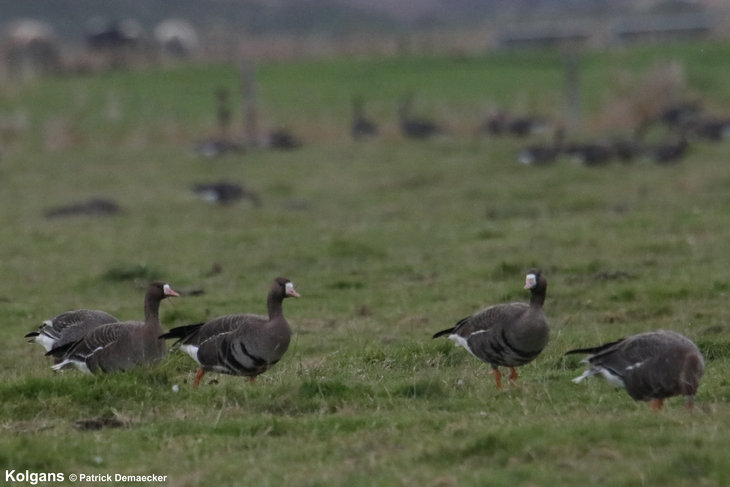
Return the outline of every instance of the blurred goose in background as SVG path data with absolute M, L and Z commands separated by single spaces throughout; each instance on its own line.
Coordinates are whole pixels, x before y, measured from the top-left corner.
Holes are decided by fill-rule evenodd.
M 54 218 L 77 216 L 107 216 L 117 214 L 121 212 L 120 206 L 113 200 L 106 198 L 90 198 L 88 200 L 46 209 L 44 216 L 49 219 Z
M 408 138 L 417 139 L 427 139 L 442 132 L 436 123 L 426 119 L 414 118 L 411 113 L 412 97 L 407 95 L 399 104 L 398 113 L 399 127 L 403 135 Z
M 78 341 L 91 330 L 101 325 L 119 321 L 116 317 L 106 312 L 99 310 L 79 309 L 62 313 L 43 322 L 38 329 L 25 335 L 30 343 L 38 343 L 48 352 L 54 348 Z
M 227 154 L 243 152 L 244 148 L 241 144 L 225 139 L 217 138 L 213 137 L 198 141 L 195 145 L 194 152 L 198 155 L 205 158 L 212 158 L 221 157 Z
M 578 143 L 568 144 L 565 148 L 564 152 L 571 158 L 580 164 L 593 167 L 603 165 L 611 161 L 616 154 L 613 145 L 602 142 L 588 142 L 586 143 Z
M 687 153 L 689 146 L 687 138 L 685 134 L 681 134 L 677 139 L 657 144 L 647 149 L 650 158 L 657 164 L 671 164 L 679 162 Z
M 364 102 L 361 97 L 354 97 L 352 100 L 352 104 L 353 118 L 351 124 L 351 135 L 356 140 L 360 140 L 375 137 L 378 133 L 377 125 L 365 116 L 363 106 Z
M 554 128 L 552 142 L 545 144 L 533 144 L 521 149 L 518 155 L 518 159 L 520 163 L 528 165 L 548 165 L 554 163 L 563 151 L 563 147 L 565 132 L 561 125 L 558 125 Z
M 489 115 L 480 127 L 480 131 L 492 135 L 509 135 L 519 137 L 524 137 L 541 133 L 549 128 L 549 123 L 545 118 L 534 116 L 512 116 L 500 109 Z
M 301 147 L 303 144 L 301 140 L 289 130 L 283 127 L 278 127 L 270 132 L 267 136 L 264 143 L 265 147 L 273 149 L 284 150 L 292 150 Z
M 697 119 L 702 114 L 702 107 L 698 100 L 686 100 L 664 106 L 657 118 L 659 122 L 669 127 L 676 128 L 681 127 Z
M 565 354 L 591 354 L 582 361 L 592 366 L 572 382 L 579 383 L 589 377 L 599 374 L 618 387 L 623 387 L 635 401 L 649 401 L 653 410 L 660 410 L 666 398 L 683 394 L 688 409 L 693 408 L 694 400 L 704 368 L 703 358 L 697 346 L 685 336 L 672 331 L 659 330 L 638 334 L 592 348 L 570 350 Z
M 206 202 L 224 205 L 232 204 L 241 199 L 245 198 L 251 200 L 252 204 L 257 207 L 261 206 L 261 199 L 257 193 L 239 184 L 225 181 L 219 181 L 211 183 L 198 183 L 193 186 L 193 192 Z
M 704 118 L 695 121 L 688 126 L 691 133 L 699 138 L 710 141 L 720 141 L 730 139 L 730 119 L 726 118 Z
M 173 296 L 180 296 L 166 282 L 153 282 L 149 286 L 145 295 L 144 306 L 145 321 L 129 321 L 104 324 L 93 329 L 78 341 L 53 348 L 47 354 L 60 360 L 53 368 L 58 371 L 67 365 L 73 365 L 85 372 L 111 372 L 127 370 L 135 366 L 154 362 L 164 357 L 166 352 L 165 341 L 158 338 L 163 332 L 159 318 L 159 308 L 161 300 Z
M 518 302 L 494 305 L 461 320 L 455 326 L 435 333 L 433 339 L 446 335 L 458 346 L 462 346 L 476 357 L 492 366 L 494 377 L 498 388 L 502 389 L 500 366 L 509 367 L 511 371 L 509 378 L 512 382 L 519 378 L 515 367 L 529 363 L 541 353 L 549 339 L 549 327 L 543 311 L 543 306 L 546 296 L 547 280 L 539 270 L 532 270 L 525 277 L 525 288 L 530 290 L 531 295 L 529 304 Z
M 279 361 L 288 349 L 291 336 L 291 329 L 283 313 L 283 300 L 290 297 L 300 297 L 289 278 L 278 277 L 272 282 L 267 299 L 268 317 L 254 314 L 231 314 L 218 317 L 207 322 L 174 328 L 159 338 L 179 340 L 172 346 L 178 346 L 192 357 L 200 365 L 192 386 L 197 387 L 206 372 L 211 371 L 232 375 L 247 376 L 252 383 L 257 376 L 264 372 Z

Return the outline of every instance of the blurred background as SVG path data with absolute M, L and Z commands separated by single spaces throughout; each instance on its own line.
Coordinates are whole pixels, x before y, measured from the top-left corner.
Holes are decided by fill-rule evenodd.
M 244 0 L 127 0 L 0 0 L 2 24 L 0 79 L 6 80 L 37 76 L 49 72 L 90 72 L 112 68 L 155 65 L 189 60 L 223 61 L 247 59 L 253 61 L 350 55 L 380 55 L 436 53 L 472 55 L 476 53 L 527 46 L 575 46 L 596 49 L 639 42 L 657 42 L 694 38 L 724 38 L 730 36 L 730 3 L 723 0 L 455 0 Z

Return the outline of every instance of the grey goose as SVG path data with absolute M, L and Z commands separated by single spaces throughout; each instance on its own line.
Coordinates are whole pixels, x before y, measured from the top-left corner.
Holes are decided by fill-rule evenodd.
M 590 354 L 582 361 L 589 364 L 590 368 L 572 382 L 579 383 L 589 377 L 599 374 L 618 387 L 623 387 L 635 401 L 649 401 L 653 410 L 660 410 L 666 398 L 683 394 L 688 409 L 693 408 L 694 400 L 704 368 L 703 358 L 697 346 L 688 338 L 674 331 L 658 330 L 650 332 L 641 333 L 601 345 L 597 347 L 571 350 L 565 354 Z
M 416 118 L 411 115 L 412 96 L 408 95 L 398 104 L 398 120 L 400 131 L 405 137 L 413 139 L 425 140 L 431 138 L 432 136 L 439 135 L 442 131 L 438 125 L 430 120 L 423 118 Z
M 44 347 L 47 352 L 54 348 L 78 341 L 87 333 L 94 328 L 104 324 L 118 322 L 117 318 L 110 314 L 101 310 L 79 309 L 62 313 L 43 322 L 36 331 L 31 332 L 25 335 L 30 343 L 37 343 Z
M 549 327 L 543 311 L 543 306 L 546 295 L 547 281 L 540 270 L 532 270 L 526 275 L 525 288 L 531 291 L 530 303 L 517 302 L 494 305 L 480 311 L 457 322 L 455 326 L 436 333 L 433 338 L 447 335 L 458 346 L 462 346 L 477 358 L 491 365 L 498 389 L 502 389 L 500 366 L 510 368 L 510 381 L 514 381 L 519 377 L 515 367 L 529 363 L 541 353 L 549 339 Z
M 163 331 L 159 317 L 160 302 L 167 297 L 180 296 L 165 282 L 152 282 L 145 293 L 144 310 L 145 321 L 129 321 L 110 323 L 94 328 L 77 341 L 53 348 L 47 354 L 60 360 L 53 367 L 56 371 L 68 365 L 74 365 L 80 370 L 90 373 L 124 371 L 135 366 L 154 362 L 164 357 L 166 350 L 164 341 L 158 338 Z
M 364 100 L 360 97 L 354 97 L 352 100 L 352 110 L 353 114 L 351 124 L 351 135 L 356 140 L 362 140 L 368 138 L 374 137 L 378 135 L 378 129 L 376 124 L 365 116 L 363 106 Z
M 174 345 L 190 355 L 200 365 L 192 386 L 197 387 L 206 372 L 211 371 L 232 375 L 245 376 L 254 381 L 256 376 L 266 371 L 283 357 L 289 346 L 291 335 L 291 329 L 283 313 L 283 299 L 291 297 L 300 297 L 289 278 L 278 277 L 272 282 L 267 299 L 268 317 L 254 314 L 231 314 L 218 317 L 207 322 L 177 327 L 160 337 L 164 339 L 177 339 Z

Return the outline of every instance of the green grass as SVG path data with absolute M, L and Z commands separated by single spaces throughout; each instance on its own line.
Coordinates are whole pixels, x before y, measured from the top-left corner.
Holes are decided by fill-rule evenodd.
M 4 350 L 0 358 L 0 465 L 16 470 L 169 475 L 169 485 L 490 485 L 727 485 L 730 481 L 724 425 L 730 421 L 726 266 L 730 202 L 727 145 L 696 144 L 685 162 L 669 168 L 646 163 L 585 169 L 564 161 L 551 168 L 523 167 L 515 162 L 519 141 L 472 137 L 487 103 L 559 111 L 562 86 L 561 56 L 543 53 L 459 59 L 435 58 L 337 60 L 259 66 L 260 102 L 266 123 L 285 122 L 310 143 L 295 152 L 253 151 L 212 161 L 195 158 L 189 150 L 196 139 L 214 132 L 214 88 L 237 86 L 235 69 L 211 66 L 47 80 L 0 90 L 0 115 L 27 114 L 25 126 L 1 132 L 5 150 L 0 164 L 0 323 Z M 143 289 L 149 279 L 167 279 L 175 289 L 203 288 L 206 294 L 163 301 L 160 314 L 166 328 L 232 312 L 264 312 L 266 288 L 276 275 L 291 277 L 303 298 L 284 303 L 295 334 L 287 356 L 253 385 L 238 377 L 207 375 L 198 391 L 190 388 L 195 368 L 191 360 L 177 352 L 154 368 L 95 378 L 70 371 L 54 375 L 39 346 L 24 343 L 22 336 L 50 316 L 77 307 L 102 308 L 124 319 L 141 318 Z M 658 414 L 597 379 L 576 386 L 569 381 L 584 369 L 566 350 L 654 328 L 676 329 L 696 340 L 707 357 L 695 414 L 687 414 L 679 397 Z M 551 343 L 536 361 L 522 368 L 519 383 L 497 392 L 489 367 L 432 334 L 485 305 L 526 298 L 522 285 L 526 269 L 541 266 L 549 280 L 546 311 L 552 326 Z M 675 58 L 684 64 L 690 91 L 701 92 L 717 112 L 728 106 L 726 45 L 689 44 L 587 54 L 582 61 L 588 132 L 612 94 L 610 81 L 619 70 L 638 71 Z M 395 100 L 413 90 L 419 112 L 451 121 L 452 135 L 423 143 L 402 140 L 395 131 Z M 196 181 L 238 180 L 262 195 L 261 208 L 244 203 L 220 209 L 200 202 L 189 191 Z M 100 195 L 116 199 L 124 212 L 111 218 L 44 219 L 46 208 Z M 365 144 L 347 139 L 348 97 L 363 92 L 371 114 L 384 123 L 385 137 Z M 77 420 L 114 417 L 125 427 L 79 430 Z

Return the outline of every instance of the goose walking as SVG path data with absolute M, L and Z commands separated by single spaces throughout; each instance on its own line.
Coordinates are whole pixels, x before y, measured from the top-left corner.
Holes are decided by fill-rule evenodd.
M 549 327 L 543 311 L 543 306 L 546 296 L 547 280 L 539 270 L 532 270 L 525 277 L 525 288 L 530 290 L 531 295 L 529 304 L 520 302 L 500 304 L 489 307 L 457 322 L 455 326 L 434 334 L 433 339 L 446 335 L 458 346 L 462 346 L 477 358 L 491 365 L 497 387 L 502 389 L 500 366 L 511 368 L 509 380 L 513 382 L 519 377 L 515 367 L 529 363 L 541 353 L 549 339 Z
M 278 277 L 273 281 L 267 297 L 268 317 L 254 314 L 231 314 L 218 317 L 207 322 L 174 328 L 159 338 L 179 340 L 172 346 L 178 345 L 200 365 L 193 386 L 197 387 L 206 372 L 211 371 L 227 374 L 245 376 L 253 382 L 258 375 L 266 371 L 283 357 L 290 343 L 291 329 L 283 313 L 283 299 L 291 297 L 300 297 L 289 278 Z
M 86 373 L 125 371 L 135 366 L 158 361 L 166 355 L 165 341 L 158 338 L 163 332 L 159 317 L 160 302 L 167 297 L 180 296 L 165 282 L 153 282 L 149 286 L 145 295 L 144 306 L 145 321 L 130 321 L 110 323 L 96 327 L 77 341 L 53 348 L 47 354 L 59 359 L 53 370 L 59 370 L 67 365 L 73 365 Z
M 565 354 L 591 354 L 583 361 L 592 366 L 572 382 L 579 383 L 589 377 L 599 374 L 616 386 L 625 388 L 629 395 L 636 401 L 649 401 L 653 410 L 660 410 L 666 398 L 683 394 L 688 409 L 692 409 L 694 400 L 704 368 L 703 358 L 697 346 L 685 336 L 672 331 L 660 330 L 638 334 L 592 348 L 570 350 Z
M 25 335 L 29 343 L 37 343 L 44 347 L 47 352 L 54 348 L 78 341 L 87 333 L 91 330 L 101 325 L 119 321 L 116 317 L 106 312 L 99 310 L 79 309 L 62 313 L 43 322 L 36 331 L 31 332 Z

